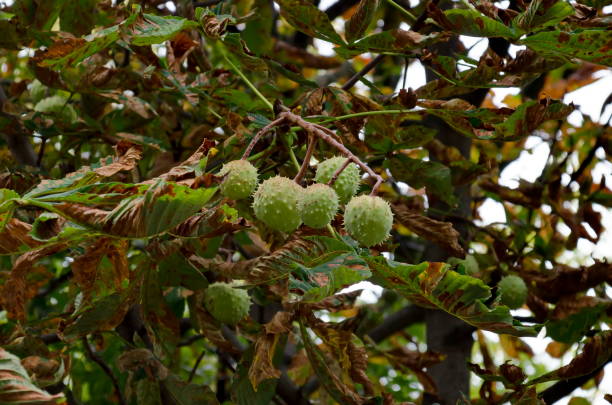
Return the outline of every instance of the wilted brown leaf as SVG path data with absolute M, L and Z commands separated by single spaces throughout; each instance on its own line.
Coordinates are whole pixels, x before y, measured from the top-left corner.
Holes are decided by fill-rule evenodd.
M 556 358 L 560 358 L 568 351 L 571 346 L 571 345 L 559 342 L 555 342 L 553 341 L 548 344 L 546 348 L 546 352 L 552 357 Z
M 29 233 L 33 227 L 29 224 L 15 218 L 11 218 L 0 233 L 0 254 L 4 255 L 18 252 L 22 247 L 32 248 L 42 244 L 34 239 L 29 235 Z
M 439 221 L 423 216 L 399 204 L 395 204 L 392 206 L 397 221 L 413 232 L 422 237 L 439 245 L 449 252 L 453 256 L 463 258 L 465 257 L 465 251 L 459 242 L 460 236 L 459 232 L 454 229 L 452 223 Z
M 0 300 L 10 319 L 25 320 L 25 307 L 29 299 L 35 296 L 39 288 L 43 286 L 53 275 L 45 266 L 33 266 L 37 261 L 45 257 L 53 254 L 66 248 L 66 244 L 56 244 L 30 251 L 19 256 L 15 262 L 8 278 L 0 289 Z
M 588 290 L 588 289 L 605 282 L 612 283 L 612 263 L 600 262 L 596 262 L 594 265 L 575 268 L 566 265 L 558 264 L 552 271 L 542 272 L 530 272 L 524 273 L 527 279 L 534 283 L 537 296 L 548 302 L 555 303 L 562 297 L 566 295 L 571 295 Z
M 255 351 L 253 361 L 250 366 L 248 375 L 254 390 L 257 390 L 257 388 L 261 382 L 267 379 L 276 379 L 280 377 L 280 371 L 274 366 L 273 361 L 276 345 L 280 336 L 278 334 L 262 333 L 257 339 L 255 343 Z
M 112 176 L 120 171 L 129 170 L 133 169 L 142 156 L 142 146 L 130 145 L 128 149 L 124 151 L 121 151 L 122 141 L 116 147 L 118 154 L 116 160 L 112 163 L 93 170 L 95 173 L 106 178 Z
M 569 379 L 589 374 L 607 362 L 612 358 L 612 330 L 606 330 L 595 336 L 587 341 L 580 352 L 569 364 L 565 366 L 534 379 L 529 382 L 530 385 L 553 380 L 562 380 Z
M 505 353 L 509 356 L 513 358 L 519 359 L 519 353 L 523 353 L 528 355 L 530 358 L 534 354 L 530 346 L 521 339 L 517 337 L 509 335 L 503 334 L 499 335 L 501 345 Z
M 148 376 L 155 379 L 164 380 L 169 374 L 168 370 L 156 357 L 152 352 L 147 349 L 142 348 L 138 348 L 122 353 L 117 360 L 117 365 L 120 371 L 125 372 L 133 372 L 139 369 L 144 369 Z

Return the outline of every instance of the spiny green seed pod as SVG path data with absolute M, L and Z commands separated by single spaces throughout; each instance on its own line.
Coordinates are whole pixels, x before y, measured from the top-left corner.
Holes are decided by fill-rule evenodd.
M 501 303 L 512 309 L 514 309 L 522 307 L 526 300 L 528 291 L 525 283 L 522 278 L 514 275 L 504 277 L 498 284 L 498 287 Z
M 224 164 L 218 176 L 226 176 L 220 187 L 221 193 L 227 197 L 236 200 L 247 198 L 253 193 L 258 183 L 258 175 L 257 170 L 251 163 L 246 160 L 235 160 Z
M 332 186 L 339 198 L 340 204 L 346 204 L 357 192 L 361 180 L 358 166 L 354 163 L 350 163 L 342 172 L 338 177 Z M 315 182 L 320 183 L 327 184 L 335 173 L 345 162 L 347 158 L 337 156 L 321 162 L 317 165 L 317 169 L 315 177 Z
M 271 228 L 279 231 L 290 232 L 300 226 L 301 222 L 299 207 L 300 194 L 303 189 L 289 178 L 279 176 L 275 176 L 262 182 L 255 193 L 253 207 L 255 216 Z
M 315 228 L 322 228 L 329 224 L 336 214 L 338 207 L 338 197 L 335 191 L 330 187 L 324 184 L 313 184 L 306 188 L 301 197 L 299 205 L 302 220 L 305 225 Z
M 389 235 L 393 222 L 393 215 L 388 202 L 381 198 L 376 196 L 363 195 L 352 198 L 345 208 L 344 219 L 344 226 L 349 235 L 366 247 L 372 246 L 383 242 Z
M 234 288 L 229 284 L 218 282 L 209 285 L 205 292 L 204 301 L 204 305 L 207 310 L 214 318 L 223 323 L 231 325 L 235 325 L 248 315 L 250 306 L 250 298 L 246 290 Z

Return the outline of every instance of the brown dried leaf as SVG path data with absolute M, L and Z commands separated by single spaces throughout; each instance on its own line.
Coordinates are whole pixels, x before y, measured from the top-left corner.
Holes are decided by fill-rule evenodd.
M 261 382 L 267 379 L 276 379 L 280 377 L 281 373 L 273 364 L 273 360 L 277 342 L 280 336 L 278 334 L 262 333 L 257 339 L 255 343 L 255 354 L 248 373 L 249 379 L 255 391 Z
M 312 54 L 301 48 L 296 47 L 282 40 L 275 40 L 274 49 L 275 54 L 289 61 L 302 65 L 307 68 L 322 69 L 332 69 L 337 68 L 342 64 L 342 60 L 335 56 L 327 56 Z
M 15 253 L 19 251 L 21 247 L 33 248 L 40 245 L 42 243 L 33 239 L 29 234 L 32 228 L 30 224 L 26 223 L 15 218 L 11 218 L 0 233 L 0 255 Z M 3 219 L 0 216 L 0 221 Z
M 0 302 L 7 311 L 9 318 L 23 321 L 25 318 L 25 306 L 30 299 L 35 296 L 39 288 L 54 276 L 50 271 L 43 266 L 33 266 L 37 261 L 45 257 L 53 254 L 66 248 L 66 244 L 56 244 L 30 251 L 19 256 L 15 262 L 8 279 L 0 288 Z
M 108 165 L 95 169 L 94 172 L 99 175 L 105 177 L 109 177 L 121 171 L 133 169 L 142 156 L 142 147 L 137 145 L 130 145 L 128 149 L 124 151 L 121 150 L 126 143 L 123 141 L 116 145 L 117 154 L 118 154 L 116 161 Z
M 117 360 L 117 365 L 120 371 L 125 372 L 132 372 L 142 368 L 147 374 L 151 378 L 163 380 L 169 375 L 169 371 L 156 357 L 152 352 L 147 349 L 142 348 L 138 348 L 122 353 Z
M 507 355 L 513 358 L 519 359 L 519 353 L 525 353 L 530 357 L 534 355 L 534 354 L 530 346 L 521 339 L 517 337 L 509 335 L 504 334 L 500 334 L 499 337 L 502 348 Z
M 552 357 L 556 358 L 560 358 L 570 349 L 571 345 L 559 342 L 557 342 L 553 341 L 548 344 L 546 348 L 546 352 Z
M 71 266 L 75 282 L 78 284 L 86 299 L 90 296 L 95 284 L 98 279 L 99 264 L 106 255 L 113 265 L 114 277 L 114 284 L 116 289 L 121 289 L 121 282 L 129 277 L 129 270 L 126 253 L 127 253 L 127 241 L 118 241 L 108 238 L 99 238 L 90 246 L 89 246 L 85 253 L 75 258 Z
M 565 380 L 589 374 L 607 362 L 612 358 L 612 330 L 607 330 L 589 339 L 584 345 L 581 352 L 567 365 L 530 381 L 530 385 L 553 380 Z
M 399 204 L 394 204 L 392 207 L 397 221 L 413 232 L 422 237 L 439 245 L 449 252 L 452 256 L 463 258 L 465 257 L 465 252 L 459 241 L 460 236 L 459 232 L 454 229 L 452 223 L 439 221 L 423 216 Z
M 571 295 L 585 291 L 602 283 L 606 282 L 612 285 L 612 263 L 601 262 L 597 262 L 589 267 L 583 266 L 578 268 L 574 268 L 564 265 L 558 264 L 552 271 L 544 273 L 525 273 L 525 275 L 535 286 L 535 293 L 542 299 L 548 302 L 555 303 L 562 297 L 566 295 Z

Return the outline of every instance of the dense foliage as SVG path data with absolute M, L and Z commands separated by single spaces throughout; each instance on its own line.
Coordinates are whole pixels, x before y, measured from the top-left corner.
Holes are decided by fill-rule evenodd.
M 16 0 L 0 6 L 0 165 L 0 402 L 8 404 L 318 404 L 481 403 L 552 404 L 581 386 L 596 387 L 612 355 L 611 302 L 605 287 L 612 281 L 612 264 L 581 255 L 575 248 L 585 240 L 596 244 L 605 232 L 602 215 L 612 204 L 605 178 L 592 175 L 612 153 L 609 125 L 594 122 L 574 105 L 562 103 L 565 94 L 591 83 L 612 63 L 610 23 L 600 0 L 512 0 L 505 5 L 484 0 L 444 1 L 340 0 L 324 7 L 308 0 L 212 0 L 204 1 Z M 514 188 L 500 183 L 500 173 L 528 150 L 527 139 L 540 139 L 551 151 L 535 182 L 520 180 Z M 552 339 L 546 350 L 561 366 L 540 361 L 524 338 L 540 334 Z M 482 204 L 492 199 L 502 204 L 508 222 L 487 224 L 480 219 Z M 359 300 L 361 290 L 342 290 L 364 280 L 385 288 L 376 303 Z M 428 82 L 416 89 L 406 87 L 408 66 L 425 66 Z M 483 38 L 489 46 L 476 60 L 459 36 Z M 493 104 L 494 88 L 521 88 L 501 106 Z

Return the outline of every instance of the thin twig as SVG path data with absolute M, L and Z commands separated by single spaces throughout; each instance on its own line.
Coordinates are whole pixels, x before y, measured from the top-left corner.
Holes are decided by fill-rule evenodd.
M 321 126 L 308 122 L 301 117 L 291 112 L 284 112 L 279 115 L 279 118 L 283 117 L 287 121 L 297 125 L 306 130 L 306 131 L 319 137 L 332 146 L 337 149 L 360 167 L 372 177 L 376 179 L 376 183 L 372 189 L 371 195 L 375 195 L 383 181 L 382 177 L 375 172 L 342 144 L 336 140 L 327 131 L 322 130 Z
M 195 377 L 196 371 L 200 363 L 205 355 L 207 351 L 208 350 L 203 350 L 199 356 L 198 357 L 191 371 L 187 381 L 189 383 L 191 383 L 194 377 Z
M 42 160 L 44 155 L 47 138 L 48 137 L 44 136 L 42 138 L 41 144 L 39 148 L 38 156 L 37 157 L 36 166 L 40 168 L 41 166 Z
M 283 122 L 285 118 L 281 116 L 280 117 L 272 121 L 264 127 L 255 135 L 250 143 L 247 147 L 242 157 L 243 160 L 247 159 L 255 145 L 259 140 L 259 139 L 273 128 Z
M 317 139 L 314 135 L 310 135 L 309 137 L 307 149 L 300 169 L 293 180 L 298 184 L 300 184 L 305 174 L 311 159 Z
M 272 112 L 274 115 L 274 107 L 270 101 L 266 99 L 263 95 L 257 88 L 246 76 L 229 58 L 224 52 L 223 55 L 226 61 L 232 68 L 241 78 L 247 85 L 264 103 Z
M 114 374 L 110 367 L 106 363 L 98 354 L 94 352 L 87 339 L 87 337 L 83 337 L 82 340 L 85 350 L 85 352 L 88 358 L 98 364 L 111 380 L 117 395 L 120 405 L 127 405 L 120 388 L 119 382 L 117 378 Z
M 351 158 L 347 158 L 345 161 L 334 173 L 327 184 L 328 186 L 332 186 L 335 182 L 339 176 L 344 170 L 351 162 Z
M 396 3 L 392 0 L 386 0 L 388 4 L 397 10 L 407 18 L 410 24 L 412 24 L 416 22 L 417 18 L 413 15 L 407 10 L 403 7 Z
M 342 90 L 347 91 L 352 88 L 355 84 L 359 80 L 373 69 L 376 65 L 380 63 L 384 57 L 384 54 L 379 54 L 371 61 L 358 72 L 351 77 L 342 87 Z

